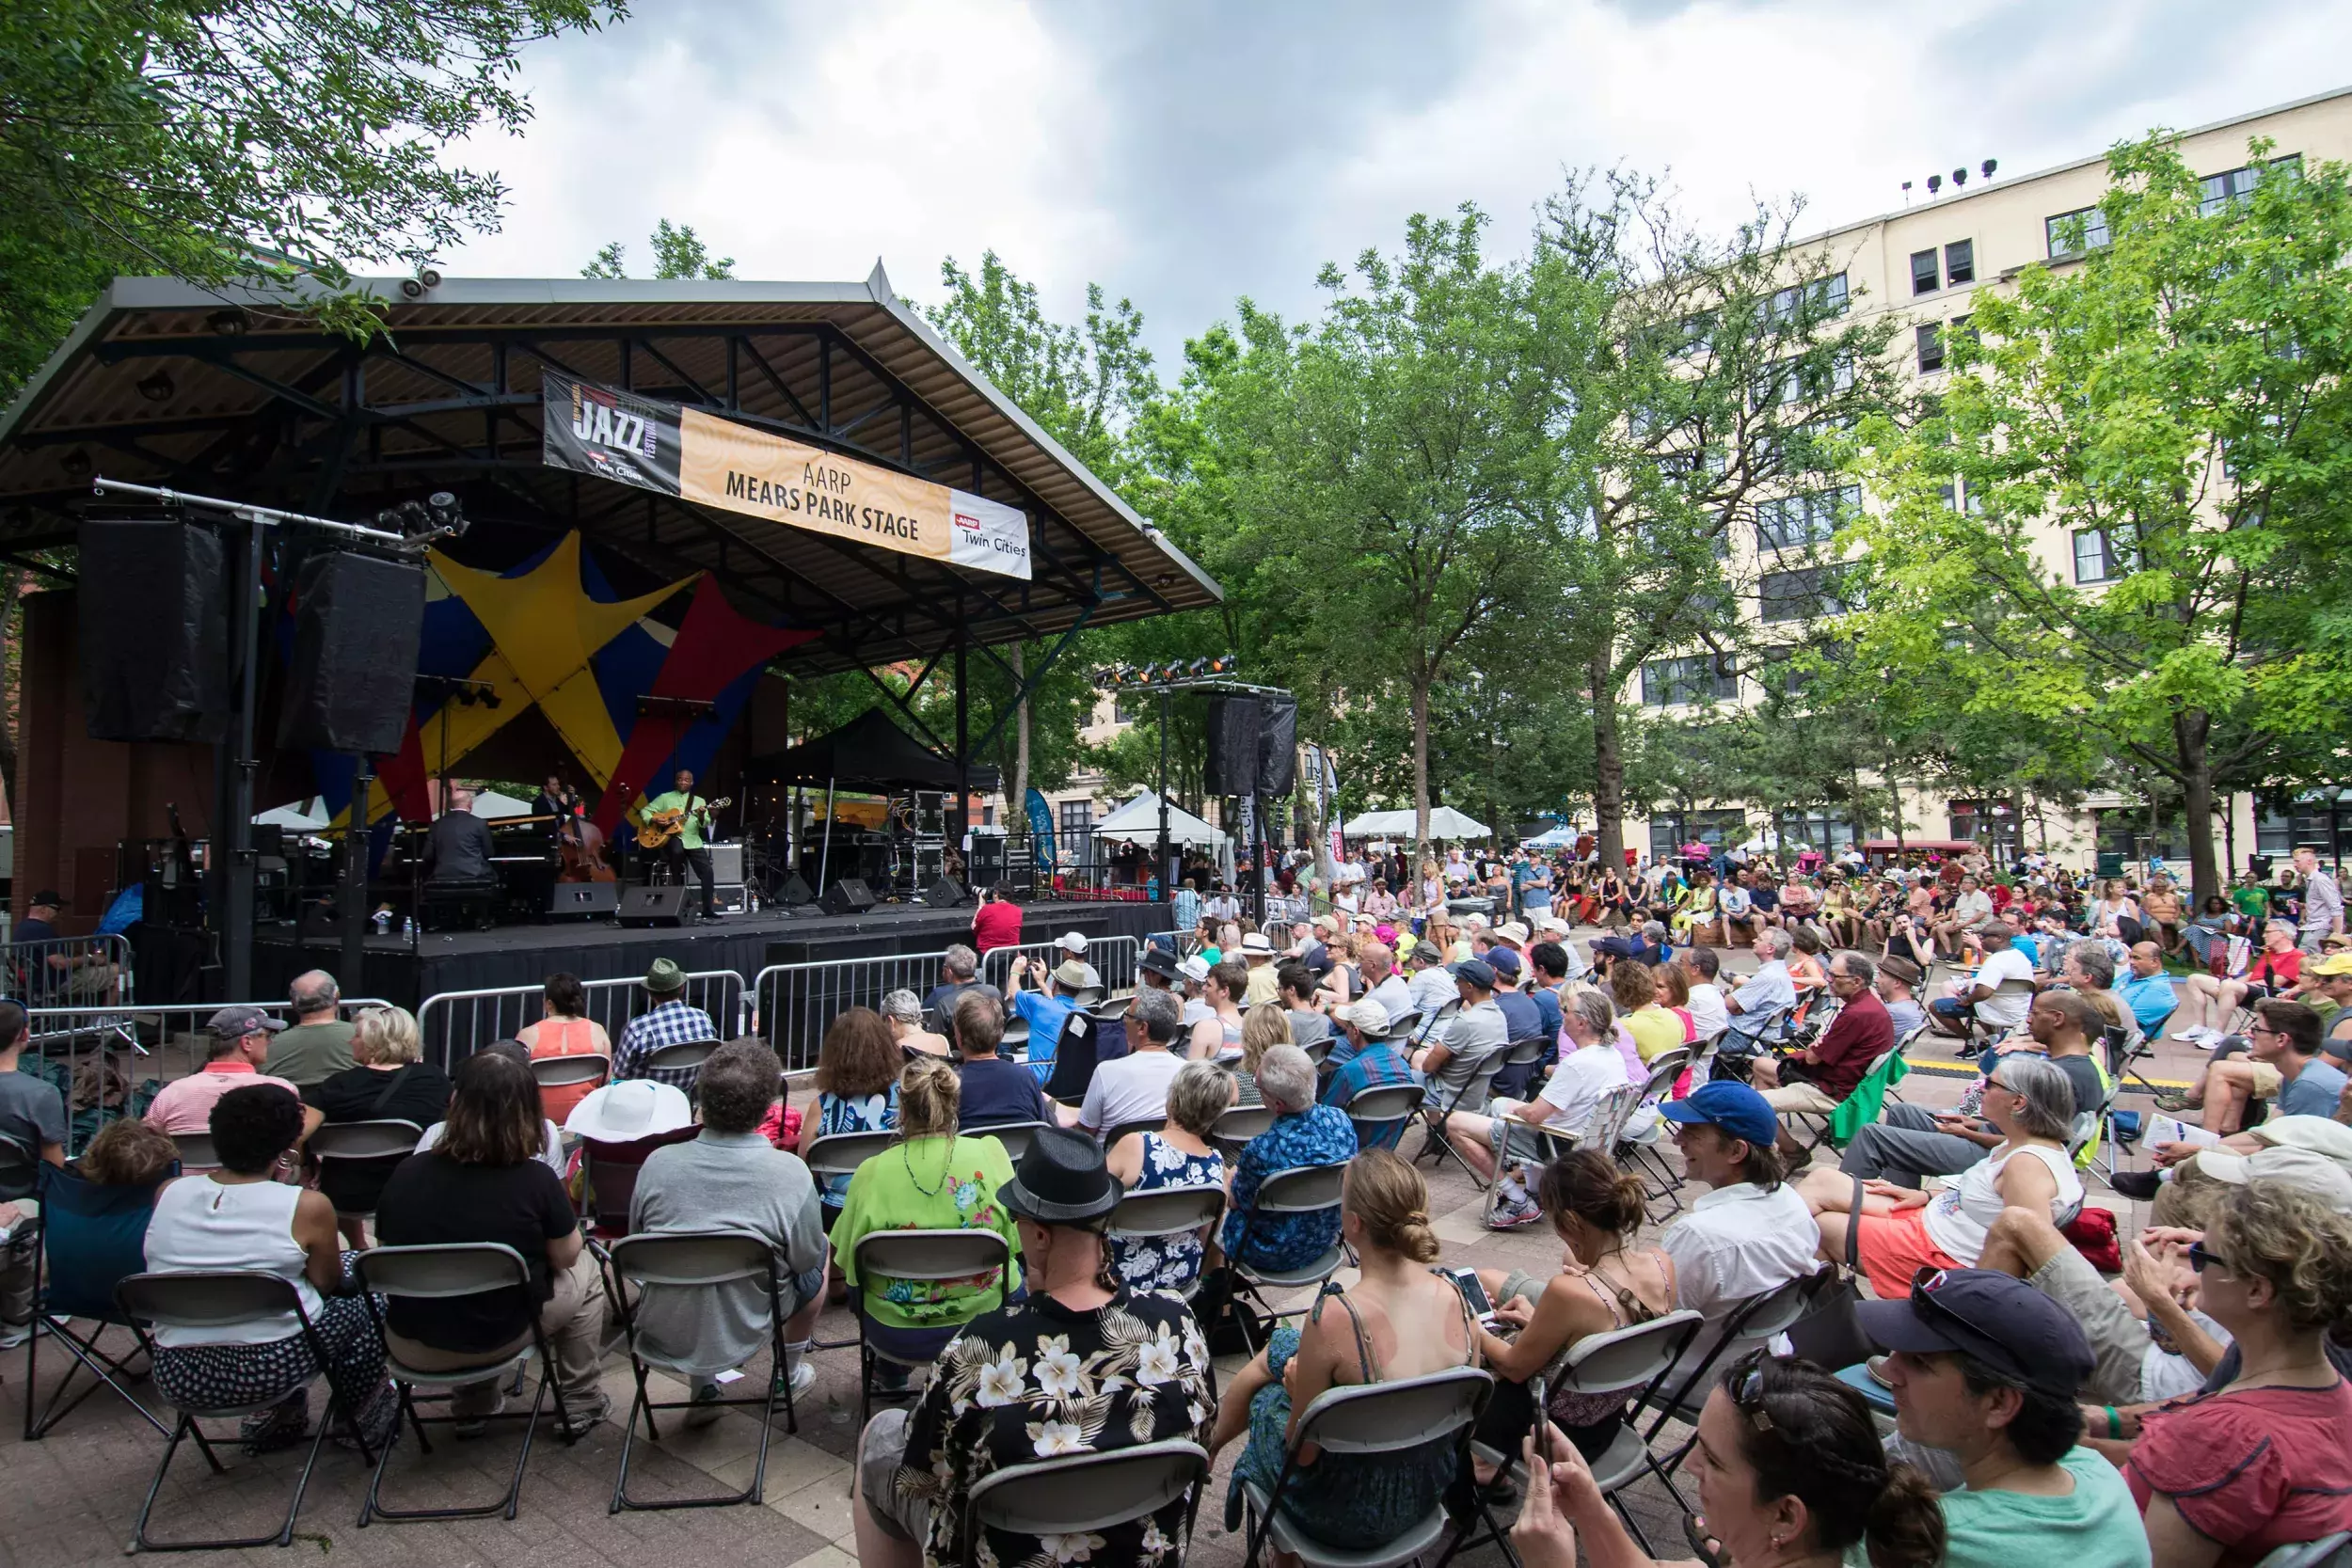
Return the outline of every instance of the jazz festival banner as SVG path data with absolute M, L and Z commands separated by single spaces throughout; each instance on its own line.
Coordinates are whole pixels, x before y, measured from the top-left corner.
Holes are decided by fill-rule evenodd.
M 544 378 L 543 459 L 548 467 L 594 475 L 723 510 L 966 568 L 1027 579 L 1030 576 L 1028 520 L 1024 511 L 952 487 L 867 464 L 704 412 L 548 372 Z

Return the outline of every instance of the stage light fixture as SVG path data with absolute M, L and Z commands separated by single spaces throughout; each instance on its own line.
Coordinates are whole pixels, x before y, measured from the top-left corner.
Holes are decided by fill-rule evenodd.
M 215 335 L 227 336 L 242 335 L 248 329 L 249 322 L 245 310 L 231 308 L 214 311 L 206 317 L 206 325 Z
M 1983 178 L 1989 181 L 1993 179 L 1998 166 L 1998 160 L 1991 158 L 1983 159 L 1980 165 L 1980 171 Z
M 135 383 L 137 389 L 143 399 L 151 403 L 163 403 L 168 401 L 174 394 L 176 388 L 172 378 L 166 372 L 160 370 Z
M 1943 177 L 1939 174 L 1931 174 L 1927 179 L 1927 186 L 1931 197 L 1939 194 L 1943 183 Z
M 453 537 L 462 537 L 469 526 L 456 494 L 446 491 L 436 491 L 429 496 L 425 503 L 426 515 L 433 528 Z

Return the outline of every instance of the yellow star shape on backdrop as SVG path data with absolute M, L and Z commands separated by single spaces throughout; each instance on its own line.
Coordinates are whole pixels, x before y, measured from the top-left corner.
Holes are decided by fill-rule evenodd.
M 491 648 L 469 677 L 496 690 L 501 705 L 447 704 L 421 726 L 421 751 L 430 771 L 460 762 L 508 721 L 535 705 L 544 714 L 599 788 L 607 783 L 624 750 L 590 666 L 592 656 L 644 614 L 699 578 L 699 572 L 640 597 L 607 603 L 588 598 L 580 576 L 580 534 L 570 531 L 537 567 L 516 578 L 461 565 L 437 550 L 429 552 L 429 564 L 448 592 L 465 602 L 490 636 Z M 380 784 L 371 800 L 371 819 L 389 801 Z

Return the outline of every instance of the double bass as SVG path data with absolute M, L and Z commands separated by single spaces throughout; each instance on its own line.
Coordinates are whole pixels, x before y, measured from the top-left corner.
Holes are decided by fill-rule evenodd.
M 558 839 L 561 866 L 556 879 L 560 883 L 615 882 L 617 875 L 606 859 L 606 835 L 585 815 L 566 817 L 559 828 Z

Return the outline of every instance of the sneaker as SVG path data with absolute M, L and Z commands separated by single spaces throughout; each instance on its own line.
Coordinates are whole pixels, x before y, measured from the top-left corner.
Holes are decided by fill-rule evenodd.
M 1531 1199 L 1507 1200 L 1498 1205 L 1486 1223 L 1489 1228 L 1499 1230 L 1516 1229 L 1539 1222 L 1544 1217 L 1540 1206 Z
M 788 1387 L 793 1398 L 797 1400 L 813 1388 L 817 1376 L 813 1365 L 803 1358 L 791 1358 L 787 1378 Z
M 2142 1201 L 2153 1200 L 2157 1195 L 2161 1185 L 2160 1172 L 2153 1170 L 2142 1172 L 2117 1172 L 2110 1180 L 2108 1184 L 2118 1195 Z
M 713 1380 L 694 1380 L 691 1395 L 692 1405 L 682 1417 L 683 1424 L 690 1429 L 707 1427 L 716 1422 L 723 1412 L 718 1402 L 722 1397 L 721 1386 Z
M 2168 1114 L 2177 1115 L 2185 1111 L 2201 1110 L 2202 1102 L 2182 1091 L 2166 1091 L 2158 1094 L 2155 1099 L 2156 1108 Z
M 239 1436 L 246 1453 L 258 1455 L 292 1447 L 309 1435 L 307 1389 L 266 1411 L 246 1417 L 241 1423 Z
M 33 1336 L 33 1323 L 28 1321 L 24 1323 L 0 1324 L 0 1353 L 27 1343 Z
M 493 1397 L 486 1408 L 469 1412 L 453 1419 L 451 1430 L 453 1435 L 462 1440 L 469 1440 L 480 1437 L 486 1432 L 488 1420 L 503 1411 L 505 1403 L 504 1394 L 500 1394 Z

